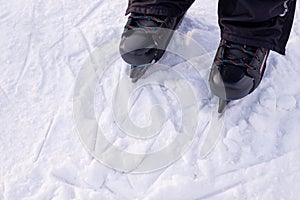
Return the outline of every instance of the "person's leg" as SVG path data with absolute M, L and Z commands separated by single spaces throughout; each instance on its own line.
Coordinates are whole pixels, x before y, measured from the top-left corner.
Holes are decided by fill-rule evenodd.
M 173 16 L 171 17 L 178 16 L 179 16 L 185 13 L 192 4 L 193 4 L 194 0 L 129 0 L 128 5 L 128 7 L 126 11 L 126 14 L 132 13 L 136 13 L 150 15 Z
M 274 50 L 281 54 L 285 54 L 285 47 L 291 31 L 295 9 L 296 0 L 219 0 L 219 7 L 218 11 L 219 17 L 219 22 L 221 33 L 221 41 L 216 54 L 211 70 L 209 80 L 212 93 L 220 98 L 220 111 L 221 113 L 227 101 L 243 98 L 255 90 L 261 82 L 266 66 L 266 62 L 270 50 Z
M 125 27 L 120 44 L 120 52 L 124 61 L 131 65 L 131 69 L 130 76 L 133 82 L 137 81 L 145 72 L 148 68 L 148 66 L 159 60 L 163 55 L 167 47 L 175 29 L 177 29 L 180 23 L 183 18 L 184 14 L 194 1 L 195 0 L 129 0 L 129 4 L 126 13 L 129 14 L 128 21 Z
M 285 47 L 290 34 L 294 16 L 296 0 L 219 0 L 219 6 L 218 10 L 219 18 L 219 23 L 221 31 L 221 37 L 226 40 L 232 41 L 237 43 L 262 47 L 275 51 L 281 54 L 285 54 Z

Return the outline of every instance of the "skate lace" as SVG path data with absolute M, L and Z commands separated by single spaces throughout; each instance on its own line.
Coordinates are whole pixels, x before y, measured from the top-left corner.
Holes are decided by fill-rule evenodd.
M 125 27 L 126 28 L 130 30 L 134 30 L 141 29 L 150 28 L 140 24 L 141 20 L 146 20 L 155 22 L 156 26 L 151 26 L 154 27 L 162 27 L 164 23 L 165 23 L 167 19 L 160 19 L 159 17 L 150 15 L 141 15 L 136 14 L 129 16 L 129 20 Z
M 255 71 L 255 67 L 251 66 L 250 63 L 253 58 L 256 58 L 260 63 L 260 59 L 259 57 L 256 53 L 257 47 L 255 47 L 244 45 L 234 44 L 226 42 L 226 43 L 222 45 L 228 49 L 225 49 L 224 56 L 223 58 L 217 58 L 219 62 L 224 63 L 230 64 L 238 67 L 254 69 Z M 233 50 L 238 50 L 240 55 L 238 56 L 233 54 L 232 51 Z

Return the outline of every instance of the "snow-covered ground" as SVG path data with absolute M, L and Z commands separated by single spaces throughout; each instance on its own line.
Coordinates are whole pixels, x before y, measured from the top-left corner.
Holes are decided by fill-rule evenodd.
M 217 1 L 197 0 L 191 8 L 178 31 L 188 39 L 194 39 L 205 51 L 210 59 L 202 59 L 203 70 L 200 79 L 187 64 L 170 54 L 166 54 L 160 63 L 169 65 L 188 81 L 200 103 L 196 111 L 199 115 L 199 126 L 192 144 L 179 160 L 164 168 L 145 173 L 125 173 L 105 166 L 92 157 L 81 142 L 78 132 L 80 124 L 76 124 L 73 103 L 75 85 L 78 81 L 77 76 L 88 58 L 97 59 L 95 51 L 114 39 L 119 38 L 126 20 L 124 13 L 127 1 L 90 0 L 54 1 L 29 0 L 19 1 L 1 1 L 0 10 L 0 72 L 0 200 L 39 199 L 54 199 L 58 200 L 79 199 L 85 200 L 114 199 L 198 199 L 227 200 L 238 199 L 297 200 L 300 195 L 300 135 L 298 131 L 300 122 L 300 86 L 299 82 L 300 66 L 300 8 L 298 3 L 294 26 L 287 48 L 287 56 L 281 56 L 272 52 L 268 61 L 268 69 L 260 86 L 254 93 L 239 101 L 232 102 L 226 112 L 222 134 L 214 150 L 205 159 L 199 156 L 204 135 L 208 132 L 212 109 L 206 82 L 209 69 L 212 57 L 219 41 L 219 33 L 216 14 Z M 176 86 L 175 90 L 183 86 L 181 79 L 168 76 L 166 72 L 154 72 L 152 76 L 158 80 L 169 79 L 159 84 L 147 85 L 135 92 L 129 101 L 130 115 L 138 126 L 148 126 L 151 122 L 149 113 L 153 105 L 159 105 L 165 110 L 166 120 L 160 135 L 142 140 L 128 135 L 122 135 L 115 123 L 111 107 L 120 105 L 114 102 L 114 89 L 122 77 L 127 77 L 128 67 L 118 57 L 98 81 L 95 89 L 94 102 L 95 114 L 106 138 L 123 151 L 134 153 L 146 153 L 158 151 L 166 147 L 173 139 L 181 119 L 180 102 L 171 90 L 167 89 L 167 85 Z M 119 99 L 118 103 L 125 103 Z

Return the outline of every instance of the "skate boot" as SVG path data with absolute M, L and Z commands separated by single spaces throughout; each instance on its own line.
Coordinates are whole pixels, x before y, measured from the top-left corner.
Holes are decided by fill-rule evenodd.
M 269 53 L 268 49 L 246 45 L 237 44 L 232 42 L 228 41 L 222 39 L 218 48 L 211 70 L 209 77 L 209 82 L 212 93 L 213 94 L 219 97 L 219 113 L 222 113 L 229 101 L 239 99 L 244 97 L 252 92 L 257 88 L 261 81 L 266 67 L 266 61 Z
M 135 13 L 131 13 L 129 17 L 126 25 L 123 32 L 120 44 L 120 54 L 124 61 L 131 65 L 130 77 L 134 83 L 144 74 L 149 66 L 154 63 L 158 61 L 163 55 L 170 41 L 173 34 L 174 30 L 178 28 L 183 18 L 183 15 L 178 17 L 156 16 L 139 14 Z

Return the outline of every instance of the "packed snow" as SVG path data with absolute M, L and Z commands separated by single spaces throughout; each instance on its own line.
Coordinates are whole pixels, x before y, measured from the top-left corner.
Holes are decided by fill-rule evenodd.
M 211 126 L 216 101 L 210 95 L 207 85 L 207 79 L 211 62 L 219 41 L 219 30 L 217 22 L 217 0 L 198 0 L 192 5 L 178 31 L 184 38 L 183 43 L 189 45 L 194 40 L 206 54 L 190 52 L 192 63 L 201 66 L 199 73 L 184 60 L 168 53 L 160 60 L 160 65 L 167 65 L 179 75 L 173 76 L 162 68 L 158 67 L 141 79 L 141 83 L 156 79 L 158 84 L 148 84 L 135 90 L 127 101 L 118 96 L 117 105 L 115 88 L 123 79 L 122 92 L 134 86 L 127 77 L 129 68 L 118 55 L 101 77 L 98 77 L 94 90 L 93 102 L 86 101 L 82 111 L 88 115 L 89 108 L 95 109 L 95 117 L 104 134 L 103 135 L 113 146 L 127 153 L 146 154 L 159 151 L 169 146 L 175 138 L 181 123 L 191 122 L 190 129 L 196 120 L 198 127 L 191 144 L 182 152 L 182 156 L 172 162 L 159 167 L 155 166 L 141 173 L 137 173 L 133 170 L 128 172 L 107 165 L 92 154 L 84 143 L 79 132 L 83 129 L 76 119 L 76 101 L 76 84 L 86 82 L 78 82 L 78 76 L 88 60 L 102 60 L 97 51 L 105 52 L 103 47 L 120 37 L 127 19 L 124 15 L 127 1 L 90 0 L 56 1 L 27 0 L 21 1 L 1 1 L 0 24 L 0 61 L 1 65 L 0 90 L 0 200 L 39 199 L 67 200 L 72 199 L 80 200 L 167 199 L 191 199 L 230 200 L 235 199 L 298 200 L 300 195 L 300 136 L 299 132 L 300 116 L 300 86 L 299 82 L 300 66 L 300 8 L 298 3 L 293 29 L 288 43 L 286 57 L 272 52 L 268 60 L 268 66 L 262 83 L 255 92 L 243 99 L 230 103 L 219 128 L 221 132 L 214 149 L 205 157 L 200 156 L 202 144 Z M 113 107 L 123 104 L 129 108 L 117 107 L 117 111 L 130 110 L 129 115 L 136 127 L 149 127 L 153 121 L 163 126 L 157 133 L 145 132 L 145 139 L 124 134 L 114 118 L 117 114 Z M 187 110 L 196 112 L 198 116 L 187 119 L 182 117 L 185 111 L 181 100 L 190 103 L 185 81 L 189 82 L 198 104 L 187 104 Z M 168 158 L 174 153 L 169 151 Z M 84 130 L 89 131 L 88 125 Z

